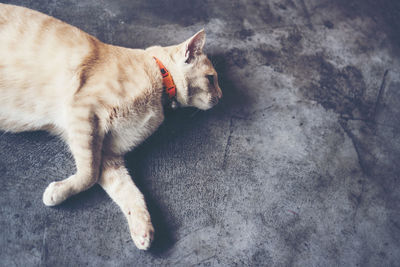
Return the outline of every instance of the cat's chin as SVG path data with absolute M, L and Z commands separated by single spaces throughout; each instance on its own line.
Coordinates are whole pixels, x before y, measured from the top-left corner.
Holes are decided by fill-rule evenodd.
M 194 106 L 197 108 L 204 111 L 211 109 L 214 105 L 200 105 L 202 106 L 198 105 L 200 106 Z
M 200 101 L 195 101 L 198 103 L 194 103 L 193 107 L 197 108 L 204 111 L 208 110 L 214 107 L 217 103 L 217 102 L 213 101 L 215 102 L 206 102 L 200 99 L 198 100 Z

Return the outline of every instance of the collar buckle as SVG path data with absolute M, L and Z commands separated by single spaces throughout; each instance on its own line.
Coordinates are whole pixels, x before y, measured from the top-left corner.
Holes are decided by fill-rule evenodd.
M 160 69 L 161 75 L 162 75 L 163 85 L 165 92 L 170 100 L 175 100 L 176 98 L 176 86 L 169 72 L 161 62 L 160 60 L 155 57 L 153 57 L 158 65 Z

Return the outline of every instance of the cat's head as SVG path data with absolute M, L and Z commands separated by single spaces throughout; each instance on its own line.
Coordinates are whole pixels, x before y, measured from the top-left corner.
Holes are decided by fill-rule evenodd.
M 177 91 L 176 99 L 180 106 L 187 107 L 195 107 L 204 110 L 209 109 L 218 103 L 218 101 L 222 96 L 222 92 L 218 84 L 218 78 L 217 73 L 211 62 L 203 52 L 203 47 L 205 43 L 205 31 L 201 30 L 190 38 L 182 43 L 174 46 L 164 47 L 151 47 L 146 50 L 159 58 L 170 72 L 176 85 Z
M 162 62 L 170 72 L 176 85 L 177 92 L 176 99 L 180 106 L 187 107 L 195 107 L 204 110 L 209 109 L 216 105 L 222 96 L 222 92 L 218 82 L 218 75 L 211 62 L 203 52 L 203 48 L 205 43 L 205 31 L 201 30 L 190 38 L 182 43 L 174 46 L 165 47 L 155 46 L 147 48 L 146 50 L 161 60 Z
M 205 110 L 206 110 L 216 105 L 222 96 L 222 92 L 218 82 L 218 75 L 211 62 L 203 52 L 203 48 L 205 43 L 205 33 L 203 29 L 184 42 L 178 45 L 176 51 L 172 56 L 179 68 L 182 74 L 186 85 L 185 92 L 180 92 L 178 87 L 178 102 L 184 106 L 190 106 Z

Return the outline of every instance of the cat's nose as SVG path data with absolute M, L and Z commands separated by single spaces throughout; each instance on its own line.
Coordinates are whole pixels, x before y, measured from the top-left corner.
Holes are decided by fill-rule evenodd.
M 217 90 L 217 95 L 220 100 L 222 97 L 222 91 L 220 87 L 218 85 Z

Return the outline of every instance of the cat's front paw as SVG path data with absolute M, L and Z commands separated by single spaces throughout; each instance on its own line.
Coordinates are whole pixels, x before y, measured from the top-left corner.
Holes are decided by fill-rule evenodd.
M 47 206 L 54 206 L 59 204 L 65 200 L 68 196 L 65 191 L 65 187 L 62 181 L 60 182 L 53 182 L 49 184 L 45 191 L 43 195 L 43 203 Z
M 145 210 L 138 211 L 130 210 L 127 215 L 130 232 L 133 240 L 138 249 L 147 250 L 150 246 L 154 236 L 154 229 L 150 217 L 149 213 Z

